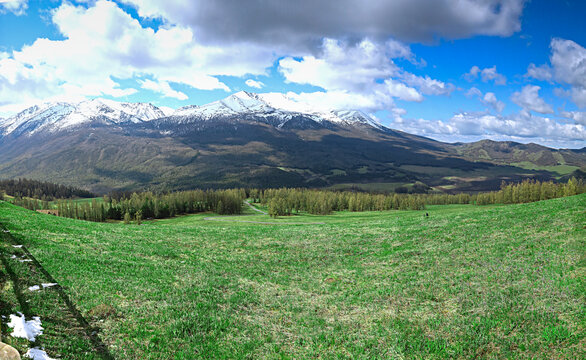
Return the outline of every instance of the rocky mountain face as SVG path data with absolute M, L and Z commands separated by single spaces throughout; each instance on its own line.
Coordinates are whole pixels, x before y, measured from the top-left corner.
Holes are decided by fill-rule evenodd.
M 92 191 L 105 192 L 114 189 L 188 189 L 196 187 L 263 187 L 296 186 L 346 188 L 387 191 L 402 186 L 414 189 L 434 188 L 445 191 L 493 189 L 503 180 L 513 181 L 528 177 L 553 180 L 584 168 L 586 161 L 586 152 L 578 150 L 556 150 L 536 145 L 485 141 L 468 144 L 448 144 L 390 129 L 360 111 L 316 109 L 276 93 L 262 94 L 239 92 L 219 101 L 201 106 L 188 106 L 166 113 L 152 104 L 138 103 L 121 103 L 101 98 L 77 103 L 50 103 L 32 107 L 8 119 L 0 119 L 0 178 L 26 177 L 84 187 Z

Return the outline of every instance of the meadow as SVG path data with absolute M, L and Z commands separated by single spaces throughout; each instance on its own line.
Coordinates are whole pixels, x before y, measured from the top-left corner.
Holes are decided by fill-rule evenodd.
M 119 223 L 95 223 L 45 215 L 0 202 L 0 307 L 2 340 L 24 353 L 31 345 L 45 349 L 49 356 L 62 359 L 204 359 L 243 358 L 290 359 L 320 358 L 329 359 L 477 358 L 566 359 L 586 358 L 586 225 L 586 194 L 526 204 L 478 206 L 466 205 L 429 206 L 423 211 L 338 212 L 325 216 L 302 214 L 274 219 L 245 208 L 247 216 L 221 218 L 211 213 L 191 215 L 130 225 Z M 21 311 L 28 318 L 39 315 L 45 331 L 33 342 L 11 336 L 6 317 Z M 30 292 L 30 286 L 56 282 L 60 285 Z M 229 220 L 269 222 L 262 224 Z

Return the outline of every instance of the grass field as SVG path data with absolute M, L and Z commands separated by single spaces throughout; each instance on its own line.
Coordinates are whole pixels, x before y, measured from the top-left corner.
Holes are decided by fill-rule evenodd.
M 277 223 L 273 225 L 203 220 L 215 214 L 200 214 L 133 225 L 92 223 L 43 215 L 0 202 L 0 287 L 1 338 L 24 353 L 29 346 L 43 347 L 50 356 L 65 359 L 208 359 L 243 358 L 294 359 L 512 358 L 569 359 L 586 358 L 586 194 L 531 204 L 486 207 L 460 206 L 427 207 L 426 212 L 408 211 L 337 213 L 330 216 L 299 215 L 275 220 L 247 210 L 250 215 L 239 219 Z M 5 317 L 19 311 L 29 317 L 40 316 L 45 331 L 34 344 L 10 336 Z M 28 287 L 53 281 L 61 286 L 29 292 Z M 325 224 L 287 225 L 320 221 Z

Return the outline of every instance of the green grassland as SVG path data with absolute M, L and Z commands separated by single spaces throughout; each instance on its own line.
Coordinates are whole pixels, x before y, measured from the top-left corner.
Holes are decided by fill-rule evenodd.
M 44 347 L 50 356 L 65 359 L 212 359 L 235 358 L 299 359 L 508 358 L 586 358 L 586 228 L 586 194 L 572 197 L 519 205 L 477 207 L 469 205 L 428 207 L 426 211 L 346 212 L 325 216 L 299 215 L 274 219 L 246 210 L 247 216 L 231 219 L 275 223 L 267 225 L 250 223 L 204 220 L 215 214 L 199 214 L 132 225 L 87 222 L 44 215 L 0 202 L 0 227 L 11 232 L 0 231 L 0 315 L 6 316 L 21 311 L 28 317 L 40 315 L 45 330 L 34 345 Z M 23 352 L 31 345 L 26 340 L 12 338 L 4 317 L 1 329 L 3 340 Z M 53 280 L 61 285 L 32 293 L 27 287 Z M 19 262 L 28 256 L 36 261 Z

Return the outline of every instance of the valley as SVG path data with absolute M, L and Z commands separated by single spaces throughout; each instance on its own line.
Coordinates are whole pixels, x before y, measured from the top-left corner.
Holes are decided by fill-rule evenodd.
M 298 104 L 281 94 L 259 94 L 240 92 L 220 101 L 201 106 L 189 106 L 167 114 L 150 104 L 130 104 L 96 99 L 77 104 L 47 104 L 29 109 L 0 123 L 0 172 L 6 178 L 24 177 L 82 187 L 101 194 L 114 190 L 152 189 L 157 190 L 187 190 L 195 188 L 276 187 L 327 187 L 339 189 L 374 189 L 385 192 L 404 186 L 409 188 L 416 184 L 424 184 L 424 188 L 450 192 L 497 190 L 502 181 L 520 181 L 526 178 L 545 180 L 574 176 L 583 179 L 586 162 L 586 151 L 582 150 L 556 150 L 537 145 L 486 141 L 469 144 L 448 144 L 386 128 L 363 113 L 356 111 L 322 111 Z

